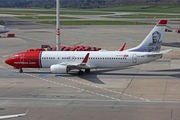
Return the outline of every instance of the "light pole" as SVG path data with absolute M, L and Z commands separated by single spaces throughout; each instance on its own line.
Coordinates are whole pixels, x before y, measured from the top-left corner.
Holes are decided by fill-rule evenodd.
M 59 0 L 56 0 L 56 15 L 57 13 L 56 18 L 56 49 L 57 51 L 61 51 L 60 44 L 60 22 L 59 9 Z

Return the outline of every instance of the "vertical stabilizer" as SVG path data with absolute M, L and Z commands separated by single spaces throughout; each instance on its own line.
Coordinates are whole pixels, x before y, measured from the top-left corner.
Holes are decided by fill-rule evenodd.
M 142 42 L 141 44 L 134 48 L 129 49 L 126 51 L 130 51 L 145 52 L 159 52 L 161 48 L 162 41 L 164 36 L 165 28 L 166 28 L 167 20 L 160 20 L 157 24 L 152 30 L 146 37 Z

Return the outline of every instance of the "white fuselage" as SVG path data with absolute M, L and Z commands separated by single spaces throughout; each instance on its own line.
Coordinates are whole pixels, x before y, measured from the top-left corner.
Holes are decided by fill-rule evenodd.
M 60 52 L 56 51 L 52 52 L 53 51 L 44 51 L 46 52 L 42 52 L 40 56 L 40 63 L 42 68 L 49 68 L 51 65 L 58 64 L 70 65 L 77 64 L 81 63 L 87 53 L 91 53 L 90 54 L 86 65 L 91 67 L 89 68 L 116 68 L 125 67 L 129 66 L 136 65 L 152 61 L 158 59 L 162 57 L 162 55 L 148 56 L 149 52 L 128 52 L 110 51 L 104 51 L 106 52 L 98 51 L 100 52 L 94 51 L 83 51 L 79 52 L 73 51 L 62 51 L 64 52 L 58 51 Z

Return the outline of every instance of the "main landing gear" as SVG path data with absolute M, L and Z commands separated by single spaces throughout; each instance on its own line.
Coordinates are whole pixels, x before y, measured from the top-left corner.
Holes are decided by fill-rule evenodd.
M 85 69 L 85 73 L 89 73 L 90 71 L 90 69 Z
M 80 69 L 78 73 L 78 75 L 83 75 L 84 73 L 84 71 L 83 71 Z M 89 73 L 90 71 L 90 69 L 86 69 L 85 68 L 85 73 Z
M 23 73 L 23 69 L 21 68 L 20 67 L 19 73 Z

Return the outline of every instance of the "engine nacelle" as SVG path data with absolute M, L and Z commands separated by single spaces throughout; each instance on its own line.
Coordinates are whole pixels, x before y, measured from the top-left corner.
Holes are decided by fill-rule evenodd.
M 56 64 L 55 65 L 51 65 L 50 69 L 52 73 L 67 73 L 67 66 Z

